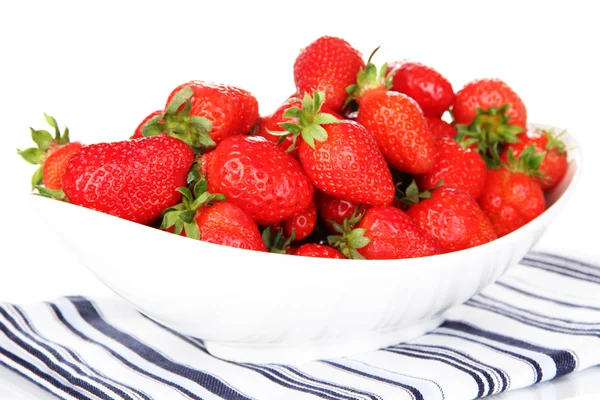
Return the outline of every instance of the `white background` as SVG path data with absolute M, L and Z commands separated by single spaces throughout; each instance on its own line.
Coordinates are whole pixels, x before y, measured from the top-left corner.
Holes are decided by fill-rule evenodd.
M 299 49 L 322 35 L 342 36 L 367 57 L 375 46 L 382 46 L 375 61 L 379 62 L 408 58 L 433 66 L 446 76 L 457 90 L 470 79 L 495 76 L 506 81 L 525 100 L 530 120 L 568 128 L 580 142 L 584 155 L 584 173 L 575 196 L 544 237 L 541 244 L 566 253 L 600 260 L 597 227 L 600 223 L 597 210 L 600 134 L 598 115 L 600 107 L 600 64 L 597 58 L 600 30 L 592 2 L 457 1 L 433 2 L 369 1 L 338 1 L 267 2 L 263 1 L 216 2 L 150 1 L 45 2 L 17 1 L 0 3 L 0 106 L 2 143 L 0 147 L 2 202 L 0 301 L 25 302 L 50 299 L 66 294 L 91 294 L 107 292 L 40 223 L 28 204 L 30 176 L 36 168 L 22 161 L 15 150 L 31 146 L 29 127 L 46 127 L 42 112 L 55 116 L 61 126 L 69 126 L 72 139 L 87 143 L 128 139 L 144 115 L 163 106 L 170 89 L 192 78 L 236 85 L 252 92 L 258 98 L 262 115 L 269 113 L 294 90 L 292 66 Z M 95 229 L 82 221 L 81 229 Z

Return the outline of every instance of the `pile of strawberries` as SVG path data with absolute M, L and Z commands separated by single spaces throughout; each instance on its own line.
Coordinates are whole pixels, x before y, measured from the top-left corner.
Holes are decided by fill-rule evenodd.
M 301 50 L 294 63 L 293 77 L 297 91 L 269 115 L 260 116 L 258 100 L 248 91 L 228 85 L 193 80 L 176 87 L 166 99 L 166 108 L 150 113 L 130 136 L 119 142 L 83 145 L 69 140 L 68 129 L 61 133 L 55 118 L 45 116 L 55 132 L 30 129 L 37 147 L 18 152 L 29 162 L 40 165 L 31 182 L 37 193 L 177 234 L 212 243 L 260 251 L 316 257 L 363 259 L 390 259 L 420 257 L 461 250 L 486 243 L 514 231 L 542 213 L 546 207 L 544 192 L 557 185 L 567 170 L 567 149 L 553 132 L 528 129 L 526 108 L 520 97 L 500 79 L 477 79 L 455 92 L 450 82 L 434 68 L 412 61 L 393 61 L 378 68 L 368 59 L 365 63 L 362 54 L 341 38 L 323 36 Z

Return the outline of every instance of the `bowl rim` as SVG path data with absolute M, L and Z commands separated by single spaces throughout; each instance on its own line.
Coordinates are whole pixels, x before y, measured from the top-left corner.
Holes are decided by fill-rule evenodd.
M 408 264 L 420 264 L 427 265 L 429 260 L 434 258 L 440 262 L 443 258 L 449 263 L 475 253 L 484 253 L 498 246 L 502 247 L 506 242 L 513 241 L 516 236 L 522 235 L 529 226 L 555 210 L 564 207 L 572 196 L 578 184 L 582 171 L 582 162 L 583 158 L 580 143 L 570 131 L 565 129 L 565 137 L 570 146 L 568 150 L 569 164 L 574 163 L 575 169 L 570 181 L 561 195 L 536 218 L 520 228 L 504 236 L 480 245 L 458 251 L 434 255 L 413 258 L 395 259 L 370 260 L 334 259 L 323 258 L 319 260 L 319 268 L 361 268 L 365 266 L 380 268 L 387 266 L 397 267 L 398 263 Z M 141 224 L 85 207 L 48 198 L 33 193 L 30 197 L 30 202 L 47 201 L 55 201 L 58 206 L 70 207 L 75 205 L 82 213 L 92 213 L 99 218 L 114 218 L 120 224 L 141 228 L 149 228 L 147 233 L 164 235 L 165 240 L 194 240 Z M 230 252 L 238 252 L 240 256 L 263 257 L 290 256 L 286 254 L 269 253 L 233 247 L 207 242 L 201 242 L 203 246 L 209 246 Z M 560 131 L 564 130 L 554 125 L 538 123 L 527 123 L 528 129 L 552 129 Z M 294 267 L 296 263 L 279 263 L 278 268 Z M 314 258 L 303 256 L 294 256 L 306 258 Z M 40 208 L 37 204 L 33 208 Z M 264 265 L 269 263 L 258 263 Z M 493 249 L 490 253 L 494 253 Z

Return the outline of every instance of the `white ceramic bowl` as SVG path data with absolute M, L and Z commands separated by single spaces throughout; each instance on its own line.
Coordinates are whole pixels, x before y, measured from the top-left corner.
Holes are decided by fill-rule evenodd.
M 409 340 L 437 327 L 442 322 L 444 310 L 467 300 L 495 281 L 530 250 L 572 196 L 580 171 L 580 154 L 572 135 L 566 134 L 564 139 L 571 150 L 568 172 L 562 183 L 547 195 L 549 208 L 540 216 L 519 230 L 487 244 L 458 252 L 415 259 L 366 261 L 308 258 L 248 251 L 192 240 L 77 206 L 33 195 L 30 200 L 48 227 L 62 239 L 100 280 L 146 315 L 178 331 L 204 340 L 209 351 L 216 356 L 236 361 L 296 363 L 314 359 L 352 355 Z

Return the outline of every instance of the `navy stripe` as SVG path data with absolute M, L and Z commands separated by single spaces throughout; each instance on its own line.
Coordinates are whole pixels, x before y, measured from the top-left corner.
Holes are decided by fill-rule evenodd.
M 0 321 L 0 329 L 11 341 L 42 362 L 52 371 L 56 373 L 73 385 L 81 388 L 100 398 L 110 400 L 106 392 L 103 391 L 86 381 L 73 375 L 59 365 L 54 363 L 49 357 L 26 342 L 13 333 L 13 331 Z M 5 315 L 5 310 L 0 306 L 0 314 Z
M 472 338 L 449 333 L 443 332 L 434 331 L 427 333 L 430 335 L 436 335 L 447 336 L 461 339 L 476 343 L 492 349 L 498 352 L 506 354 L 510 356 L 518 359 L 528 364 L 530 364 L 536 375 L 535 379 L 535 383 L 539 383 L 542 379 L 543 375 L 543 371 L 541 367 L 538 362 L 531 358 L 524 355 L 520 354 L 495 346 L 494 346 L 482 341 L 476 340 Z
M 50 394 L 57 396 L 57 394 L 52 391 L 47 387 L 41 384 L 41 381 L 34 379 L 28 375 L 6 363 L 0 359 L 0 367 L 6 368 L 7 369 L 17 374 L 31 383 Z
M 559 300 L 536 294 L 530 292 L 513 286 L 501 281 L 495 282 L 500 286 L 504 287 L 508 289 L 527 296 L 541 300 L 568 307 L 586 309 L 594 311 L 600 311 L 600 307 L 597 307 L 585 305 L 581 305 Z
M 519 264 L 544 270 L 575 279 L 580 280 L 587 282 L 594 283 L 600 283 L 600 277 L 583 271 L 572 268 L 554 264 L 544 261 L 527 258 L 523 258 Z
M 424 400 L 422 393 L 418 389 L 413 386 L 402 383 L 384 378 L 380 376 L 373 375 L 335 362 L 331 360 L 321 360 L 320 362 L 324 363 L 351 373 L 365 377 L 376 381 L 383 382 L 387 384 L 401 388 L 408 391 L 415 400 Z
M 314 390 L 327 390 L 320 387 L 308 384 L 304 382 L 294 380 L 287 376 L 285 380 L 280 380 L 278 376 L 274 376 L 262 370 L 258 370 L 254 367 L 267 367 L 264 365 L 257 365 L 249 363 L 239 363 L 219 358 L 210 354 L 200 339 L 191 338 L 176 331 L 141 313 L 140 314 L 158 326 L 191 345 L 199 349 L 210 356 L 217 358 L 222 361 L 240 367 L 249 369 L 254 372 L 259 373 L 271 381 L 287 388 L 303 392 L 315 394 Z M 279 365 L 280 367 L 285 368 L 291 373 L 298 375 L 305 379 L 320 385 L 327 386 L 353 393 L 357 396 L 365 397 L 374 400 L 379 400 L 380 397 L 372 393 L 359 390 L 358 389 L 320 380 L 303 373 L 296 369 L 287 366 Z M 345 396 L 342 394 L 336 393 L 332 391 L 328 392 L 340 396 Z M 350 399 L 360 399 L 357 397 L 347 397 Z M 291 381 L 295 385 L 290 385 L 287 381 Z
M 468 333 L 475 336 L 483 337 L 490 340 L 495 341 L 515 347 L 543 354 L 549 357 L 554 361 L 557 373 L 555 377 L 560 376 L 573 372 L 577 366 L 577 361 L 571 351 L 562 349 L 552 349 L 532 344 L 516 338 L 507 336 L 481 329 L 459 321 L 447 320 L 440 326 L 447 329 Z
M 29 339 L 52 354 L 59 362 L 69 366 L 79 374 L 84 376 L 95 382 L 116 393 L 125 399 L 129 399 L 133 400 L 133 397 L 132 397 L 118 388 L 101 380 L 96 377 L 92 376 L 84 371 L 77 365 L 64 358 L 57 350 L 42 341 L 37 339 L 32 335 L 23 329 L 1 305 L 0 307 L 0 312 L 13 326 L 17 330 Z
M 575 259 L 552 253 L 538 252 L 533 251 L 526 255 L 527 258 L 535 259 L 533 258 L 537 257 L 546 258 L 550 258 L 564 262 L 576 266 L 583 267 L 589 269 L 594 270 L 598 272 L 598 276 L 600 277 L 600 265 L 593 264 L 577 259 Z
M 542 318 L 549 319 L 555 321 L 559 321 L 568 324 L 575 324 L 589 326 L 600 326 L 600 321 L 596 322 L 588 322 L 571 320 L 558 318 L 549 316 L 544 314 L 538 313 L 529 309 L 525 309 L 511 304 L 493 297 L 485 295 L 481 293 L 477 295 L 471 300 L 479 302 L 476 298 L 481 298 L 489 301 L 490 302 L 500 304 L 504 306 L 513 310 L 517 310 L 537 317 Z M 570 328 L 573 329 L 579 329 L 577 328 Z M 482 304 L 486 303 L 481 302 Z
M 113 382 L 117 385 L 119 385 L 128 389 L 135 393 L 142 398 L 146 400 L 152 400 L 149 396 L 141 391 L 123 383 L 108 377 L 85 362 L 79 355 L 69 348 L 58 343 L 49 340 L 45 338 L 40 334 L 35 329 L 27 316 L 24 311 L 21 310 L 19 306 L 13 306 L 14 309 L 21 317 L 30 330 L 39 337 L 43 339 L 47 342 L 61 349 L 66 352 L 78 362 L 82 365 L 84 365 L 95 374 L 100 377 L 101 377 L 110 382 Z M 92 376 L 91 379 L 97 380 L 98 378 Z
M 495 392 L 495 383 L 492 376 L 484 369 L 478 366 L 482 366 L 494 371 L 500 378 L 502 385 L 499 391 L 501 392 L 506 390 L 508 385 L 508 379 L 506 372 L 499 368 L 485 363 L 457 350 L 445 346 L 421 344 L 409 344 L 405 345 L 400 345 L 395 347 L 400 348 L 405 348 L 409 350 L 419 350 L 412 347 L 418 347 L 443 350 L 457 355 L 458 357 L 456 357 L 441 353 L 431 352 L 441 356 L 445 356 L 456 361 L 464 364 L 474 369 L 478 370 L 488 378 L 488 383 L 490 384 L 491 392 Z M 461 359 L 459 357 L 462 357 L 470 361 L 472 364 L 468 364 Z
M 115 352 L 109 347 L 83 334 L 68 322 L 58 307 L 52 303 L 48 303 L 54 312 L 58 320 L 62 323 L 77 336 L 84 340 L 95 344 L 101 347 L 122 363 L 131 369 L 141 374 L 149 377 L 168 386 L 172 387 L 194 400 L 202 400 L 202 398 L 177 384 L 169 381 L 160 377 L 140 368 Z
M 433 360 L 438 361 L 453 367 L 471 376 L 476 383 L 478 388 L 478 393 L 477 397 L 482 397 L 484 394 L 485 386 L 483 379 L 478 374 L 472 370 L 467 368 L 462 365 L 458 365 L 444 357 L 436 357 L 434 354 L 425 352 L 425 353 L 405 349 L 387 348 L 382 350 L 411 357 L 427 360 Z M 488 392 L 484 395 L 489 395 L 493 393 L 492 392 L 493 383 L 492 379 L 488 374 L 482 373 L 488 382 L 489 386 Z
M 172 373 L 196 383 L 215 395 L 231 400 L 250 400 L 251 398 L 241 393 L 211 374 L 171 361 L 157 351 L 134 338 L 128 334 L 116 328 L 104 320 L 100 315 L 93 304 L 82 296 L 73 296 L 68 298 L 76 308 L 81 317 L 93 327 L 106 336 L 117 341 L 150 363 L 154 364 Z
M 78 399 L 83 400 L 93 400 L 92 398 L 85 395 L 74 389 L 73 387 L 64 385 L 59 381 L 50 375 L 44 372 L 39 370 L 37 367 L 18 356 L 10 352 L 2 347 L 0 347 L 0 355 L 1 355 L 25 368 L 38 377 L 42 380 L 47 382 L 53 386 Z M 112 399 L 104 397 L 104 399 L 110 400 Z
M 474 300 L 470 300 L 465 303 L 465 305 L 485 310 L 521 322 L 521 323 L 543 329 L 548 331 L 578 336 L 587 336 L 600 337 L 600 330 L 594 329 L 580 329 L 565 327 L 545 322 L 541 322 L 532 318 L 530 318 L 512 313 L 501 308 Z

